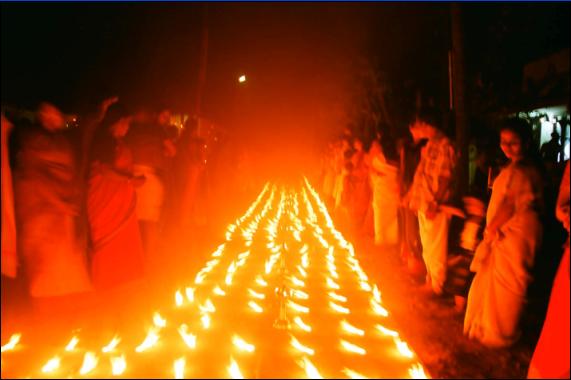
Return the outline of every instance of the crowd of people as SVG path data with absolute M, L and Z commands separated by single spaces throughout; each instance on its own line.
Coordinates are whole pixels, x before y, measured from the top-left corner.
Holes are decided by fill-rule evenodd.
M 564 163 L 534 148 L 532 128 L 528 122 L 517 118 L 506 119 L 496 126 L 503 160 L 500 168 L 492 168 L 494 160 L 481 158 L 485 154 L 476 154 L 478 171 L 468 189 L 461 194 L 458 178 L 459 151 L 442 130 L 436 114 L 430 111 L 420 111 L 410 123 L 406 137 L 386 142 L 384 134 L 378 133 L 368 143 L 368 153 L 363 150 L 364 140 L 347 133 L 329 144 L 321 169 L 321 191 L 338 221 L 348 221 L 343 227 L 348 233 L 373 235 L 380 252 L 396 251 L 411 275 L 421 279 L 419 293 L 431 297 L 454 296 L 454 312 L 464 317 L 464 335 L 492 348 L 509 347 L 519 340 L 522 316 L 526 311 L 529 291 L 534 281 L 553 281 L 547 315 L 529 370 L 528 377 L 569 378 L 569 160 Z M 558 258 L 562 256 L 556 278 L 536 278 L 538 262 L 545 261 L 545 257 Z M 556 217 L 566 231 L 566 244 L 553 245 L 558 234 L 543 228 Z M 461 229 L 451 229 L 451 220 L 461 220 L 463 224 Z M 556 199 L 554 210 L 547 209 L 550 199 Z M 557 169 L 565 169 L 562 180 Z M 558 190 L 549 185 L 556 182 Z
M 2 284 L 11 287 L 10 278 L 24 282 L 37 320 L 60 320 L 64 323 L 81 323 L 87 313 L 98 309 L 104 328 L 115 329 L 137 314 L 132 311 L 146 308 L 142 302 L 152 280 L 151 274 L 163 258 L 157 246 L 158 237 L 165 228 L 168 203 L 183 204 L 190 209 L 203 182 L 201 175 L 204 164 L 197 146 L 202 146 L 194 124 L 190 121 L 182 131 L 171 123 L 171 110 L 164 108 L 154 112 L 149 109 L 129 110 L 114 97 L 103 101 L 94 113 L 81 118 L 78 126 L 70 126 L 64 113 L 53 104 L 44 102 L 39 105 L 34 122 L 15 125 L 2 114 Z M 170 206 L 169 219 L 172 223 L 187 223 L 192 212 L 176 212 L 179 208 Z M 178 150 L 185 152 L 174 160 Z
M 493 161 L 477 158 L 477 172 L 466 194 L 458 194 L 458 150 L 452 140 L 443 132 L 436 113 L 422 111 L 409 123 L 407 135 L 398 139 L 381 130 L 370 140 L 346 132 L 343 137 L 330 143 L 322 163 L 320 188 L 323 198 L 342 228 L 351 234 L 366 233 L 372 235 L 376 246 L 395 250 L 412 275 L 423 277 L 420 292 L 433 298 L 453 294 L 457 312 L 464 314 L 464 334 L 490 347 L 510 347 L 520 337 L 520 323 L 539 254 L 562 257 L 554 282 L 545 323 L 528 372 L 531 377 L 569 377 L 569 161 L 551 167 L 566 165 L 563 180 L 552 178 L 555 172 L 547 170 L 534 146 L 531 125 L 520 119 L 508 119 L 496 127 L 504 160 L 494 179 L 485 164 Z M 168 202 L 172 202 L 170 220 L 184 227 L 195 221 L 204 172 L 203 143 L 191 121 L 182 131 L 171 125 L 169 109 L 129 111 L 116 97 L 104 100 L 94 114 L 84 117 L 78 127 L 69 128 L 63 113 L 51 103 L 41 103 L 33 124 L 13 126 L 2 114 L 2 279 L 25 277 L 27 290 L 39 319 L 82 318 L 82 312 L 92 312 L 95 303 L 105 328 L 116 330 L 132 322 L 134 308 L 145 308 L 144 304 L 129 304 L 146 299 L 135 294 L 148 291 L 148 274 L 164 260 L 157 243 L 165 224 Z M 567 231 L 567 242 L 560 252 L 547 252 L 543 243 L 549 232 L 543 228 L 552 213 Z M 456 217 L 464 222 L 457 240 L 450 223 Z M 551 183 L 561 184 L 557 193 Z M 549 196 L 555 200 L 550 210 Z M 120 313 L 129 309 L 129 316 Z

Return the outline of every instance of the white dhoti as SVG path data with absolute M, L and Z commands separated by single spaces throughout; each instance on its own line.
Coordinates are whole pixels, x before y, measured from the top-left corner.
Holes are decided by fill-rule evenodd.
M 441 294 L 446 277 L 448 241 L 448 235 L 450 216 L 444 212 L 437 213 L 433 219 L 428 219 L 423 211 L 418 211 L 419 228 L 419 232 L 423 249 L 422 255 L 427 269 L 427 281 L 432 287 L 435 293 Z

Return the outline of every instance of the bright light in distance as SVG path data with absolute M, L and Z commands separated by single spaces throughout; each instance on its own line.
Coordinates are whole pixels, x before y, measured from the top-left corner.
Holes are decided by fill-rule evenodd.
M 242 83 L 246 82 L 246 77 L 245 75 L 240 75 L 242 76 L 239 76 L 238 80 L 241 84 Z

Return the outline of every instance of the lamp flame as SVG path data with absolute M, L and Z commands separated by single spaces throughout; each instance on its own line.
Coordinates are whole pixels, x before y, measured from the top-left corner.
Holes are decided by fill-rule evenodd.
M 167 321 L 158 313 L 160 312 L 155 312 L 153 316 L 153 320 L 154 324 L 157 328 L 165 328 L 167 323 Z
M 330 297 L 331 298 L 339 302 L 343 302 L 343 303 L 347 302 L 347 298 L 344 296 L 339 295 L 334 292 L 331 292 L 331 290 L 328 294 Z
M 126 369 L 126 360 L 124 355 L 122 355 L 117 357 L 113 357 L 110 359 L 112 368 L 112 373 L 114 376 L 118 376 L 123 374 Z
M 348 342 L 344 340 L 341 340 L 341 346 L 347 351 L 361 355 L 365 355 L 366 354 L 366 350 L 361 347 L 358 346 Z
M 415 354 L 411 351 L 406 342 L 402 341 L 399 337 L 393 337 L 394 341 L 400 354 L 405 357 L 409 358 L 413 358 Z
M 376 326 L 377 330 L 381 332 L 381 334 L 385 335 L 386 336 L 397 337 L 400 335 L 396 331 L 388 329 L 381 325 L 377 324 Z
M 211 325 L 211 321 L 210 317 L 208 313 L 203 313 L 201 317 L 201 322 L 204 329 L 209 329 L 210 325 Z
M 186 345 L 191 349 L 195 349 L 196 347 L 196 335 L 189 333 L 187 324 L 183 324 L 179 327 L 178 331 Z
M 295 316 L 293 320 L 301 329 L 307 332 L 311 332 L 311 326 L 308 325 L 304 323 L 302 319 L 298 316 Z
M 231 363 L 229 367 L 228 368 L 228 372 L 231 378 L 236 379 L 244 379 L 244 377 L 241 372 L 239 367 L 235 360 L 232 357 L 231 359 Z
M 308 347 L 303 345 L 293 336 L 291 336 L 291 341 L 290 341 L 292 346 L 299 351 L 309 355 L 312 356 L 313 356 L 315 352 L 314 349 Z
M 253 297 L 259 299 L 265 299 L 265 294 L 258 293 L 251 289 L 248 289 L 249 294 Z
M 332 309 L 337 312 L 343 314 L 349 314 L 350 312 L 350 310 L 349 309 L 344 307 L 337 304 L 332 301 L 330 301 L 329 304 Z
M 288 300 L 288 306 L 297 311 L 305 314 L 309 312 L 309 308 L 298 304 L 290 300 Z
M 21 338 L 21 334 L 20 333 L 16 333 L 12 335 L 7 343 L 1 346 L 1 351 L 2 353 L 8 351 L 13 350 L 19 342 Z
M 249 307 L 253 310 L 258 313 L 262 313 L 263 311 L 262 307 L 260 307 L 257 303 L 253 301 L 249 301 L 248 304 Z
M 107 345 L 102 348 L 102 352 L 107 353 L 112 352 L 120 342 L 121 340 L 119 337 L 115 336 Z
M 362 336 L 364 336 L 365 333 L 364 330 L 357 328 L 354 326 L 350 324 L 345 320 L 344 319 L 341 323 L 341 329 L 350 334 Z
M 184 357 L 175 360 L 173 365 L 174 373 L 174 378 L 177 379 L 185 379 L 184 374 L 186 361 Z
M 191 303 L 194 302 L 194 297 L 195 289 L 191 287 L 186 287 L 185 290 L 185 294 L 188 301 L 189 302 Z
M 315 367 L 311 362 L 310 360 L 305 357 L 300 361 L 298 361 L 298 365 L 305 369 L 307 377 L 310 379 L 324 379 Z
M 154 346 L 158 341 L 159 339 L 158 330 L 154 329 L 155 328 L 150 328 L 146 337 L 144 341 L 137 347 L 136 347 L 135 351 L 139 353 L 145 351 L 150 348 Z
M 49 360 L 48 361 L 42 368 L 42 372 L 45 373 L 50 373 L 56 371 L 60 366 L 60 359 L 57 355 Z
M 239 349 L 250 353 L 255 351 L 255 346 L 245 341 L 240 337 L 238 335 L 234 335 L 232 341 L 235 346 Z
M 85 375 L 92 371 L 97 365 L 98 361 L 98 359 L 96 355 L 92 352 L 86 352 L 84 356 L 84 358 L 82 366 L 80 370 L 80 375 Z
M 424 369 L 420 363 L 419 363 L 412 365 L 409 369 L 409 374 L 412 379 L 426 379 L 428 378 L 425 372 L 424 373 Z
M 77 345 L 77 344 L 79 341 L 79 339 L 75 336 L 73 336 L 65 348 L 65 351 L 70 352 L 74 350 Z
M 183 298 L 182 294 L 180 290 L 177 290 L 175 294 L 175 303 L 177 307 L 178 307 L 182 306 L 183 302 Z
M 342 372 L 350 378 L 353 379 L 368 379 L 367 377 L 361 374 L 347 368 L 344 368 Z

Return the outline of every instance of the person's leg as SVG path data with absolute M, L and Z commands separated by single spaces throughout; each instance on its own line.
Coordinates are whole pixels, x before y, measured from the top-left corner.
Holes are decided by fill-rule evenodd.
M 439 213 L 432 219 L 428 219 L 424 213 L 418 212 L 419 222 L 419 229 L 423 250 L 423 256 L 427 269 L 427 280 L 428 284 L 436 294 L 442 294 L 444 282 L 446 277 L 446 267 L 448 231 L 449 221 L 449 216 L 443 213 Z

